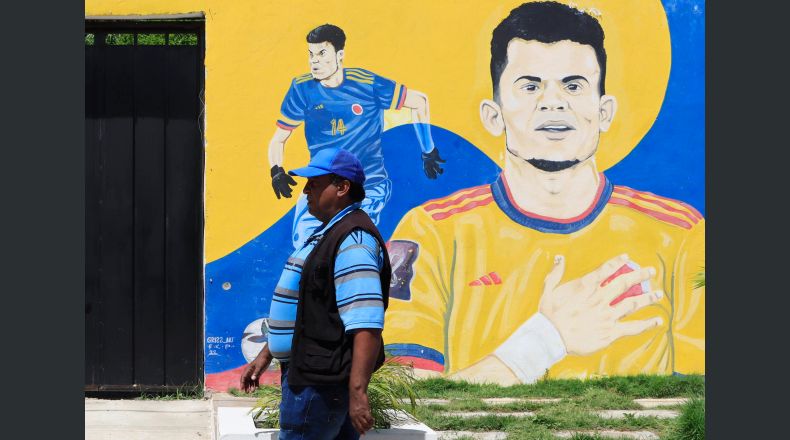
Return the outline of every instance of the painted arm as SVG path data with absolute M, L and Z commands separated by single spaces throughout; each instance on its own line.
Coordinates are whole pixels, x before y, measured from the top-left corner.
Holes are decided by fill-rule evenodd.
M 291 130 L 287 130 L 277 127 L 269 143 L 268 152 L 268 158 L 270 167 L 278 166 L 282 167 L 283 163 L 285 143 L 290 136 L 292 132 Z
M 411 89 L 408 89 L 403 105 L 403 106 L 411 109 L 412 117 L 416 123 L 430 124 L 430 119 L 429 102 L 427 96 L 423 93 L 419 91 Z
M 434 144 L 431 133 L 429 102 L 427 96 L 420 91 L 409 89 L 406 95 L 403 106 L 411 109 L 412 117 L 414 121 L 414 127 L 422 153 L 424 171 L 427 177 L 434 180 L 438 175 L 443 173 L 443 169 L 439 164 L 446 162 L 439 156 L 439 152 Z
M 290 187 L 296 185 L 296 181 L 286 173 L 283 167 L 283 163 L 285 143 L 291 134 L 291 130 L 286 130 L 278 126 L 269 143 L 268 157 L 271 168 L 272 187 L 277 198 L 285 197 L 290 199 L 293 189 Z

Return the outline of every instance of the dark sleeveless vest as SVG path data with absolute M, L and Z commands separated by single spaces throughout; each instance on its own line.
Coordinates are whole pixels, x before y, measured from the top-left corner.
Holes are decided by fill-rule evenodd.
M 336 256 L 341 243 L 353 230 L 362 229 L 375 237 L 383 253 L 383 265 L 380 275 L 382 293 L 385 311 L 388 305 L 391 268 L 385 243 L 379 232 L 366 213 L 361 210 L 355 210 L 343 217 L 328 230 L 305 260 L 299 287 L 299 298 L 288 372 L 288 384 L 296 386 L 306 386 L 344 383 L 348 381 L 350 375 L 353 345 L 353 335 L 347 335 L 337 307 L 334 280 L 334 265 Z M 384 361 L 384 348 L 382 340 L 376 365 L 377 370 Z

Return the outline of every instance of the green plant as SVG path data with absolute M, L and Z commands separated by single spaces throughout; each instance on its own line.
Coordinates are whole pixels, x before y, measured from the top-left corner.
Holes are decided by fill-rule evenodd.
M 374 428 L 379 429 L 389 428 L 394 422 L 404 419 L 403 411 L 415 412 L 418 397 L 414 386 L 416 381 L 412 366 L 400 364 L 388 358 L 383 365 L 372 376 L 368 388 L 368 396 L 371 413 L 374 419 Z M 279 405 L 281 397 L 280 387 L 262 386 L 255 392 L 258 399 L 255 406 L 251 411 L 258 427 L 265 428 L 275 428 L 279 426 Z
M 675 424 L 669 436 L 669 440 L 704 440 L 705 436 L 705 403 L 704 399 L 697 398 L 693 398 L 682 407 L 680 416 L 676 420 Z
M 256 390 L 256 394 L 258 398 L 256 405 L 252 410 L 253 418 L 257 427 L 262 428 L 279 428 L 279 405 L 281 398 L 281 392 L 280 387 L 263 385 Z
M 705 287 L 705 267 L 701 268 L 700 272 L 696 273 L 693 280 L 693 287 L 694 289 L 698 289 L 704 287 Z
M 153 392 L 143 392 L 135 400 L 186 400 L 203 399 L 205 394 L 202 384 L 185 384 L 170 389 L 175 391 Z

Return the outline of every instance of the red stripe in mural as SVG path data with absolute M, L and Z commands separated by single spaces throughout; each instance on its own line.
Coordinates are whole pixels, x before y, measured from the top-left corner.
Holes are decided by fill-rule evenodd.
M 469 198 L 474 197 L 480 196 L 487 193 L 491 194 L 491 187 L 487 185 L 479 187 L 473 191 L 465 194 L 460 197 L 455 198 L 456 193 L 447 197 L 451 198 L 450 200 L 444 199 L 437 199 L 440 200 L 445 200 L 442 202 L 435 202 L 425 205 L 425 211 L 434 211 L 438 209 L 445 208 L 449 206 L 454 204 L 459 203 Z M 469 189 L 466 189 L 462 191 L 469 191 Z
M 407 94 L 407 90 L 406 86 L 402 85 L 401 86 L 401 93 L 399 101 L 397 106 L 396 109 L 401 109 L 405 101 L 406 96 Z
M 626 187 L 615 186 L 614 191 L 615 193 L 620 194 L 642 201 L 656 205 L 669 211 L 681 214 L 688 218 L 694 223 L 697 223 L 700 219 L 691 212 L 676 208 L 660 200 L 650 199 L 641 195 L 644 194 L 655 197 L 659 197 L 649 193 L 639 192 Z M 670 198 L 665 200 L 671 200 Z
M 493 197 L 490 196 L 486 198 L 478 201 L 475 201 L 461 207 L 455 208 L 448 211 L 434 214 L 431 215 L 434 220 L 440 220 L 445 219 L 455 214 L 456 214 L 468 211 L 474 208 L 487 205 L 493 201 Z
M 444 366 L 434 361 L 429 360 L 411 356 L 397 356 L 390 358 L 394 361 L 406 365 L 412 365 L 416 368 L 427 370 L 437 371 L 442 372 L 444 371 Z
M 244 364 L 243 366 L 233 369 L 218 373 L 206 374 L 205 388 L 219 392 L 225 392 L 231 387 L 236 388 L 240 388 L 240 378 L 243 371 L 246 367 Z M 280 371 L 267 370 L 261 375 L 260 384 L 280 384 Z
M 298 126 L 291 126 L 283 122 L 278 120 L 276 123 L 277 126 L 285 130 L 291 131 L 293 130 Z
M 625 206 L 644 213 L 652 217 L 689 230 L 693 225 L 683 220 L 670 215 L 639 206 L 627 200 L 616 197 L 613 195 L 608 202 L 611 204 Z

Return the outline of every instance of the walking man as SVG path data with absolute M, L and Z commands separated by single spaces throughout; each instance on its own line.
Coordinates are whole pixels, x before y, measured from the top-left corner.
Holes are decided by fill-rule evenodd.
M 280 407 L 280 439 L 356 439 L 374 426 L 366 393 L 372 372 L 385 361 L 381 335 L 388 299 L 391 271 L 385 242 L 370 218 L 360 207 L 365 195 L 363 166 L 354 154 L 342 149 L 332 148 L 315 153 L 308 166 L 288 172 L 308 179 L 304 192 L 309 213 L 322 223 L 302 245 L 296 248 L 287 261 L 274 293 L 269 318 L 269 342 L 243 372 L 240 381 L 242 390 L 251 391 L 258 386 L 260 376 L 275 357 L 281 364 L 282 401 Z

